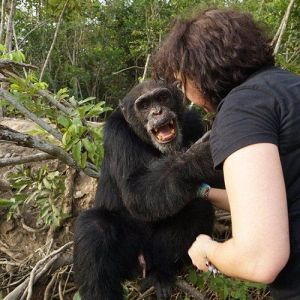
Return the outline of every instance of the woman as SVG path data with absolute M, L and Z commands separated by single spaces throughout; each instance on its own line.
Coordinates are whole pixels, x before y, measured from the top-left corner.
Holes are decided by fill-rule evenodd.
M 224 274 L 242 279 L 270 284 L 271 293 L 275 299 L 300 299 L 300 77 L 274 66 L 273 50 L 262 28 L 255 23 L 251 15 L 231 10 L 210 9 L 202 12 L 187 20 L 177 20 L 161 46 L 154 60 L 154 69 L 155 75 L 180 85 L 187 98 L 207 111 L 216 113 L 216 118 L 213 124 L 210 141 L 215 168 L 223 168 L 226 191 L 202 186 L 198 192 L 203 195 L 216 206 L 230 210 L 232 219 L 232 238 L 222 243 L 214 241 L 209 236 L 200 235 L 189 250 L 189 254 L 193 262 L 200 270 L 207 271 L 207 259 Z

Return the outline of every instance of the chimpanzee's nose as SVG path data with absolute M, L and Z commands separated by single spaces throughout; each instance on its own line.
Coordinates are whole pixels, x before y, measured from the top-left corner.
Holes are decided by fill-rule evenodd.
M 160 106 L 156 106 L 156 107 L 151 108 L 151 114 L 154 115 L 158 115 L 162 114 L 162 108 Z

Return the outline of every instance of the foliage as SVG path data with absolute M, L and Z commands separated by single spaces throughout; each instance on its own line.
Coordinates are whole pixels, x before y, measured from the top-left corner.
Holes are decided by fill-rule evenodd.
M 259 293 L 260 289 L 264 293 L 266 286 L 262 284 L 254 283 L 243 281 L 236 279 L 229 278 L 221 274 L 215 276 L 211 273 L 207 272 L 205 273 L 201 272 L 197 272 L 194 268 L 190 268 L 187 280 L 194 285 L 201 289 L 206 288 L 218 295 L 218 299 L 223 300 L 229 299 L 246 300 L 251 298 L 251 293 L 254 288 Z
M 62 142 L 64 147 L 67 151 L 72 150 L 73 157 L 79 164 L 81 168 L 85 168 L 88 159 L 99 169 L 103 156 L 102 127 L 100 126 L 94 128 L 83 123 L 82 120 L 89 118 L 98 116 L 101 114 L 111 110 L 111 108 L 106 106 L 104 100 L 96 104 L 91 103 L 96 99 L 93 96 L 78 102 L 73 101 L 74 109 L 71 116 L 69 117 L 62 115 L 57 116 L 57 122 L 61 127 L 61 131 L 64 132 Z M 73 97 L 68 99 L 72 101 Z
M 17 171 L 9 174 L 8 176 L 11 186 L 14 191 L 13 197 L 9 199 L 0 199 L 0 206 L 9 208 L 7 216 L 8 221 L 15 213 L 17 208 L 25 204 L 32 204 L 36 205 L 39 211 L 39 220 L 42 220 L 44 224 L 58 226 L 62 220 L 68 216 L 64 215 L 60 208 L 62 202 L 62 198 L 65 188 L 64 181 L 65 177 L 57 171 L 50 171 L 47 165 L 37 170 L 32 170 L 28 167 L 20 166 Z
M 252 12 L 257 19 L 266 22 L 269 28 L 270 35 L 274 37 L 288 4 L 285 0 L 260 1 L 248 0 L 176 0 L 172 1 L 160 0 L 119 0 L 97 1 L 72 0 L 69 4 L 51 58 L 45 79 L 50 85 L 50 89 L 56 91 L 62 86 L 69 87 L 71 95 L 81 99 L 93 96 L 114 106 L 138 80 L 142 76 L 145 63 L 148 54 L 152 53 L 168 30 L 171 22 L 178 15 L 184 15 L 194 13 L 197 9 L 207 7 L 235 7 L 242 10 Z M 19 44 L 29 61 L 37 65 L 42 65 L 51 43 L 58 16 L 65 1 L 44 1 L 36 0 L 24 1 L 17 7 L 16 32 L 20 39 Z M 299 2 L 296 1 L 277 57 L 277 63 L 300 74 L 299 47 L 300 33 Z

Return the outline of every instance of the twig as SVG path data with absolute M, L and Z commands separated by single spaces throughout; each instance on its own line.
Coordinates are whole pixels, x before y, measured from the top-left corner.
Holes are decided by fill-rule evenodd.
M 282 20 L 280 26 L 275 36 L 277 36 L 277 34 L 278 32 L 278 38 L 276 44 L 274 48 L 274 50 L 273 54 L 276 55 L 278 52 L 281 42 L 284 32 L 286 28 L 287 23 L 291 12 L 292 7 L 295 1 L 296 0 L 290 0 L 290 2 Z M 275 42 L 274 38 L 272 42 Z
M 53 49 L 57 38 L 59 29 L 62 21 L 63 15 L 66 9 L 67 5 L 69 1 L 70 0 L 66 0 L 65 2 L 62 10 L 59 17 L 56 28 L 52 42 L 43 66 L 41 71 L 39 81 L 42 81 L 43 76 L 49 60 Z
M 54 159 L 54 157 L 46 153 L 39 153 L 32 155 L 15 157 L 11 158 L 4 158 L 0 159 L 0 167 L 10 166 L 14 165 L 18 165 L 20 164 L 34 162 L 46 160 L 50 159 Z
M 176 286 L 181 290 L 191 296 L 196 300 L 205 300 L 206 298 L 196 289 L 190 285 L 185 281 L 183 280 L 179 280 L 179 278 L 176 282 Z
M 59 299 L 62 300 L 64 299 L 63 295 L 62 286 L 62 280 L 60 280 L 58 285 L 59 295 Z
M 23 44 L 27 37 L 34 31 L 40 27 L 41 27 L 47 24 L 50 21 L 46 20 L 48 21 L 44 21 L 38 24 L 25 35 L 19 43 L 19 47 Z
M 73 242 L 69 242 L 57 250 L 56 250 L 51 253 L 38 262 L 32 270 L 30 274 L 29 282 L 28 287 L 28 292 L 26 300 L 30 300 L 32 295 L 33 286 L 34 282 L 35 274 L 36 271 L 39 267 L 41 265 L 47 260 L 50 258 L 55 256 L 56 258 L 59 256 L 56 256 L 71 245 L 73 244 Z
M 19 145 L 30 148 L 34 148 L 47 153 L 52 156 L 57 158 L 66 164 L 74 168 L 79 171 L 82 169 L 77 165 L 75 160 L 63 149 L 53 144 L 50 144 L 36 137 L 21 133 L 14 130 L 6 126 L 0 125 L 0 140 L 15 142 Z M 99 173 L 95 171 L 90 168 L 86 168 L 82 171 L 88 175 L 88 176 L 97 178 L 99 177 Z
M 42 269 L 41 271 L 37 272 L 36 277 L 35 275 L 34 282 L 35 282 L 45 274 L 58 258 L 59 255 L 57 255 L 50 259 L 49 261 Z M 21 298 L 20 299 L 20 300 L 24 300 L 26 296 L 26 293 L 28 296 L 28 283 L 30 279 L 29 277 L 28 280 L 26 280 L 27 285 L 24 292 L 23 293 Z M 4 300 L 6 300 L 5 298 Z
M 44 294 L 44 298 L 42 299 L 47 300 L 49 299 L 49 295 L 52 288 L 57 278 L 58 273 L 54 273 L 52 277 L 45 290 Z
M 155 289 L 153 286 L 151 287 L 145 291 L 142 295 L 137 298 L 137 300 L 143 300 L 144 298 L 153 294 L 155 290 Z
M 4 245 L 2 245 L 4 246 L 0 245 L 0 251 L 2 252 L 13 259 L 13 260 L 17 261 L 16 257 L 15 259 L 15 254 L 11 251 Z
M 77 287 L 72 287 L 64 291 L 64 295 L 68 294 L 69 293 L 77 290 Z M 60 297 L 59 296 L 58 292 L 57 294 L 54 294 L 53 297 L 54 298 Z
M 144 69 L 144 67 L 136 66 L 130 66 L 132 67 L 125 68 L 118 71 L 112 73 L 112 75 L 116 75 L 125 71 L 132 69 Z
M 26 293 L 27 287 L 29 280 L 29 278 L 27 278 L 23 283 L 18 286 L 3 299 L 4 300 L 9 300 L 24 299 L 23 297 Z M 44 267 L 43 269 L 39 271 L 35 277 L 35 281 L 37 281 L 52 265 L 56 260 L 59 257 L 53 257 Z M 24 293 L 23 294 L 22 298 L 20 298 L 22 293 Z M 25 289 L 25 293 L 24 291 Z
M 35 114 L 30 111 L 13 96 L 13 95 L 2 88 L 0 88 L 0 96 L 4 97 L 5 99 L 22 113 L 28 118 L 30 119 L 44 129 L 58 140 L 60 141 L 62 140 L 62 136 L 60 132 L 59 132 L 44 121 L 36 116 Z
M 0 265 L 4 265 L 17 266 L 19 267 L 21 264 L 22 263 L 12 262 L 11 262 L 5 259 L 6 260 L 0 260 Z
M 143 77 L 142 77 L 141 81 L 142 83 L 145 79 L 147 74 L 150 58 L 151 56 L 149 53 L 147 56 L 145 65 L 144 70 Z
M 25 224 L 24 218 L 22 216 L 21 219 L 22 228 L 29 232 L 34 233 L 40 232 L 44 231 L 47 227 L 48 226 L 41 227 L 43 228 L 33 228 Z

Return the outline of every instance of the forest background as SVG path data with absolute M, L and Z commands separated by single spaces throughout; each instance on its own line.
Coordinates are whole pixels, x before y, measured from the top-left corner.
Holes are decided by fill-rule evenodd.
M 0 40 L 0 231 L 0 288 L 5 299 L 71 299 L 76 290 L 72 284 L 72 265 L 70 254 L 73 221 L 80 210 L 91 205 L 94 189 L 82 191 L 88 186 L 95 184 L 82 177 L 83 171 L 88 178 L 97 178 L 103 154 L 102 141 L 102 124 L 126 93 L 137 83 L 151 75 L 151 55 L 158 46 L 176 16 L 189 14 L 206 7 L 232 7 L 253 13 L 256 19 L 266 23 L 275 48 L 276 64 L 300 75 L 300 0 L 129 0 L 96 1 L 90 0 L 1 0 Z M 269 299 L 269 294 L 264 286 L 231 280 L 221 276 L 214 278 L 189 269 L 184 278 L 198 290 L 190 290 L 182 282 L 178 284 L 178 290 L 174 295 L 173 299 L 201 299 L 203 294 L 208 299 Z M 128 299 L 143 299 L 147 296 L 139 293 L 134 283 L 128 283 L 125 287 Z M 230 234 L 230 217 L 221 213 L 218 218 L 222 233 Z M 20 233 L 32 242 L 32 247 L 16 245 Z M 30 119 L 40 127 L 21 123 L 18 128 L 18 120 Z M 45 275 L 45 264 L 53 270 Z M 10 145 L 19 145 L 19 152 Z M 35 216 L 34 220 L 28 216 L 28 211 Z M 17 129 L 21 134 L 17 135 L 12 129 Z M 61 246 L 58 252 L 50 251 Z M 58 158 L 62 165 L 51 158 Z

